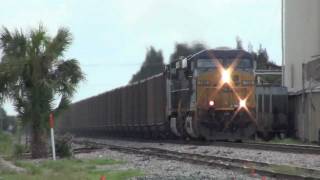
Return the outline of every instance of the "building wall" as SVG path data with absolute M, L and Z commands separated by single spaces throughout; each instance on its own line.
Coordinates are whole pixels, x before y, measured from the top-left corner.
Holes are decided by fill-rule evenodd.
M 320 53 L 320 0 L 309 0 L 305 1 L 301 0 L 283 0 L 283 48 L 284 78 L 284 85 L 288 87 L 288 92 L 296 92 L 302 89 L 302 63 L 312 60 L 312 56 L 319 55 Z
M 294 94 L 289 97 L 289 120 L 292 125 L 292 130 L 296 136 L 303 140 L 312 141 L 319 141 L 320 117 L 320 94 L 319 90 L 312 93 L 308 89 L 308 83 L 305 79 L 305 87 L 307 88 L 305 92 L 301 91 L 303 86 L 302 75 L 302 64 L 316 59 L 312 57 L 320 54 L 320 0 L 283 0 L 283 61 L 284 69 L 283 74 L 284 84 L 288 89 L 289 93 Z
M 317 93 L 307 93 L 303 98 L 303 94 L 291 96 L 289 98 L 289 119 L 295 128 L 293 129 L 293 133 L 298 137 L 303 140 L 305 140 L 311 142 L 319 141 L 320 121 L 319 122 L 320 112 L 319 108 L 320 106 L 320 94 L 319 92 Z

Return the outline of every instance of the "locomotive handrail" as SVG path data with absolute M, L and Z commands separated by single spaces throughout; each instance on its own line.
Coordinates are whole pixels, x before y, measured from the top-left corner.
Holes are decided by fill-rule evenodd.
M 253 72 L 257 75 L 282 75 L 282 70 L 256 70 Z

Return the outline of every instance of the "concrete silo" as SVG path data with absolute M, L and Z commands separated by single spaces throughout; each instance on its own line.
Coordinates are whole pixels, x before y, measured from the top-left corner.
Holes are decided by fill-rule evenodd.
M 283 83 L 288 89 L 290 94 L 289 98 L 290 106 L 289 108 L 291 124 L 295 134 L 301 139 L 309 141 L 319 141 L 320 123 L 320 51 L 320 0 L 309 0 L 305 1 L 299 0 L 283 0 L 282 4 L 283 24 L 283 78 Z

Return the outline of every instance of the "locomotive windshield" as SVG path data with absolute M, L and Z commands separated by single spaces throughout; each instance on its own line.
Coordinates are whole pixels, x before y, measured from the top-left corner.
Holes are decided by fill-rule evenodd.
M 217 63 L 216 60 L 210 59 L 198 59 L 197 62 L 197 67 L 201 69 L 204 68 L 204 69 L 211 68 L 215 68 L 217 67 Z M 240 60 L 237 65 L 236 68 L 241 69 L 251 69 L 253 68 L 253 64 L 251 59 L 240 59 Z M 226 68 L 230 66 L 235 60 L 236 59 L 219 59 L 219 63 L 225 67 Z
M 208 59 L 199 59 L 198 58 L 197 63 L 198 68 L 216 68 L 216 63 L 214 61 L 216 60 Z
M 236 67 L 236 68 L 241 69 L 252 69 L 253 67 L 252 60 L 248 59 L 240 59 Z M 230 66 L 235 60 L 236 59 L 222 59 L 224 60 L 220 60 L 221 64 L 224 64 L 222 65 L 226 68 Z

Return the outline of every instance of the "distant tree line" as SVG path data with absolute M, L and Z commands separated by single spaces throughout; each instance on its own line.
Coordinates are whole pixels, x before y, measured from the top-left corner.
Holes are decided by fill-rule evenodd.
M 173 53 L 171 54 L 170 58 L 170 62 L 171 62 L 180 58 L 189 56 L 190 55 L 194 54 L 203 50 L 207 49 L 207 46 L 203 43 L 195 43 L 188 45 L 190 44 L 184 43 L 176 43 L 175 45 L 175 49 Z
M 164 71 L 165 67 L 165 65 L 164 60 L 161 49 L 157 51 L 152 45 L 149 49 L 148 47 L 146 54 L 145 59 L 140 69 L 137 73 L 133 75 L 129 83 L 132 83 L 152 76 L 160 73 Z M 190 45 L 186 43 L 176 43 L 175 46 L 175 51 L 171 54 L 170 58 L 170 62 L 171 62 L 180 58 L 183 57 L 196 53 L 202 50 L 206 49 L 206 45 L 201 43 L 194 43 Z
M 140 69 L 137 73 L 133 75 L 130 81 L 130 83 L 147 78 L 159 73 L 163 72 L 165 68 L 164 60 L 163 57 L 162 52 L 161 50 L 157 51 L 152 45 L 151 47 L 147 49 L 147 53 L 146 54 L 145 59 Z
M 165 65 L 163 56 L 161 50 L 157 50 L 152 46 L 147 49 L 145 59 L 139 71 L 133 75 L 129 83 L 132 83 L 152 76 L 159 73 L 163 72 Z M 209 48 L 205 43 L 196 42 L 198 43 L 190 43 L 192 44 L 184 43 L 176 43 L 174 51 L 170 56 L 169 62 L 172 62 L 181 58 L 188 56 Z M 254 51 L 251 42 L 248 45 L 247 51 L 251 53 L 257 65 L 257 69 L 281 69 L 281 66 L 276 65 L 275 63 L 271 61 L 268 55 L 267 49 L 262 47 L 260 44 L 258 51 Z M 236 41 L 236 45 L 235 49 L 244 50 L 243 44 L 241 38 L 237 36 Z M 271 82 L 275 78 L 271 78 Z M 266 77 L 267 80 L 270 77 Z
M 258 70 L 281 70 L 281 66 L 278 65 L 271 61 L 268 55 L 267 49 L 262 47 L 262 46 L 260 43 L 259 49 L 255 52 L 251 43 L 248 44 L 248 49 L 247 51 L 251 53 L 253 57 L 256 62 L 257 67 L 255 68 Z M 282 77 L 281 75 L 272 75 L 266 74 L 268 75 L 259 75 L 261 83 L 259 83 L 266 84 L 281 85 Z M 244 49 L 242 44 L 242 40 L 238 37 L 236 39 L 236 48 L 239 49 Z
M 257 64 L 257 69 L 281 69 L 281 67 L 277 65 L 273 62 L 270 59 L 267 52 L 266 48 L 262 48 L 262 46 L 261 44 L 257 52 L 252 52 L 253 55 L 255 60 L 256 60 Z
M 257 63 L 257 69 L 281 69 L 281 66 L 276 65 L 275 63 L 271 61 L 268 55 L 267 49 L 262 47 L 262 46 L 260 43 L 259 49 L 256 51 L 253 50 L 253 47 L 251 43 L 250 44 L 249 42 L 247 51 L 251 53 L 253 57 L 253 58 Z M 242 41 L 240 37 L 237 37 L 236 40 L 236 49 L 243 50 L 244 50 Z

